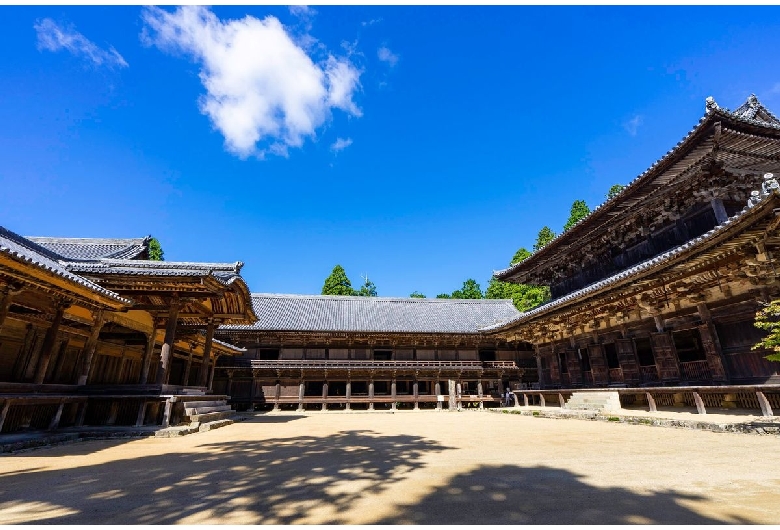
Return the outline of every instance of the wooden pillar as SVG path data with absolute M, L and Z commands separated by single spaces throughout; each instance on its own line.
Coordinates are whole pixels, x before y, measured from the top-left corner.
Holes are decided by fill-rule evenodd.
M 438 410 L 442 410 L 442 406 L 443 402 L 440 398 L 441 394 L 441 384 L 440 382 L 437 378 L 434 385 L 434 392 L 437 398 L 436 405 L 436 409 Z
M 209 319 L 206 331 L 206 335 L 203 358 L 200 386 L 209 386 L 208 378 L 211 362 L 211 354 L 213 338 L 215 327 L 215 323 L 213 319 Z
M 39 360 L 37 366 L 34 379 L 34 384 L 43 384 L 45 377 L 55 344 L 56 339 L 65 310 L 68 304 L 64 303 L 59 303 L 56 308 L 52 324 L 47 331 L 44 340 Z
M 161 350 L 161 357 L 156 376 L 156 384 L 161 385 L 166 384 L 169 373 L 170 365 L 173 351 L 178 314 L 180 307 L 180 301 L 177 294 L 171 300 L 164 341 Z
M 369 380 L 368 392 L 369 398 L 369 410 L 374 410 L 374 382 L 373 378 Z
M 394 412 L 397 408 L 396 401 L 396 381 L 395 377 L 394 377 L 391 382 L 391 393 L 392 403 L 391 408 Z
M 725 364 L 721 346 L 717 332 L 713 324 L 710 312 L 705 303 L 698 303 L 697 308 L 698 312 L 703 323 L 698 327 L 708 366 L 713 382 L 724 383 L 728 383 L 729 379 L 728 374 L 725 368 Z
M 297 411 L 302 413 L 305 409 L 304 408 L 305 384 L 302 380 L 299 384 L 298 401 L 298 407 Z
M 118 414 L 119 405 L 118 401 L 112 401 L 110 406 L 109 415 L 107 421 L 107 425 L 115 425 Z
M 280 381 L 277 380 L 275 385 L 274 400 L 274 404 L 273 409 L 274 411 L 278 411 L 280 410 L 280 406 L 279 402 L 281 394 L 281 385 Z
M 77 385 L 86 385 L 90 369 L 97 345 L 99 335 L 103 325 L 104 319 L 104 315 L 102 309 L 94 314 L 94 320 L 93 327 L 84 347 L 81 355 L 82 359 L 82 364 L 79 376 L 78 375 Z
M 186 366 L 185 365 L 185 370 L 183 375 L 182 386 L 189 386 L 189 378 L 191 370 L 192 363 L 193 357 L 194 344 L 191 344 L 189 350 Z
M 210 364 L 209 371 L 209 376 L 207 392 L 212 392 L 213 386 L 213 381 L 215 370 L 216 364 L 219 356 L 215 356 Z
M 711 201 L 711 205 L 717 221 L 718 225 L 723 224 L 728 218 L 728 216 L 724 205 L 722 199 L 718 198 L 713 198 Z
M 233 372 L 233 370 L 226 370 L 227 379 L 226 390 L 226 395 L 231 396 L 232 392 Z
M 60 379 L 63 365 L 66 356 L 69 339 L 65 338 L 66 339 L 61 340 L 58 349 L 57 347 L 58 352 L 54 366 L 51 372 L 50 378 L 51 382 L 56 383 Z
M 326 380 L 323 385 L 322 394 L 323 401 L 322 406 L 322 410 L 325 411 L 327 410 L 327 402 L 325 401 L 328 395 L 328 381 Z
M 545 388 L 544 376 L 543 372 L 541 356 L 538 351 L 538 346 L 536 355 L 535 353 L 535 358 L 537 367 L 538 381 L 540 390 Z
M 142 401 L 139 406 L 137 418 L 135 426 L 138 427 L 143 426 L 145 421 L 145 417 L 147 405 L 146 401 Z
M 250 411 L 254 411 L 254 404 L 256 392 L 256 370 L 251 370 L 251 377 L 249 399 L 249 403 Z
M 0 409 L 0 431 L 1 433 L 5 421 L 8 415 L 10 408 L 12 404 L 13 400 L 7 398 L 4 402 L 2 409 Z
M 346 407 L 345 405 L 346 410 L 350 410 L 351 409 L 350 405 L 351 395 L 351 381 L 349 378 L 346 383 Z
M 139 384 L 147 384 L 149 371 L 155 343 L 155 329 L 152 330 L 147 337 L 147 342 L 142 359 L 141 373 L 139 379 Z
M 483 396 L 483 385 L 481 377 L 479 380 L 478 378 L 477 389 L 479 401 L 479 407 L 480 409 L 484 409 Z

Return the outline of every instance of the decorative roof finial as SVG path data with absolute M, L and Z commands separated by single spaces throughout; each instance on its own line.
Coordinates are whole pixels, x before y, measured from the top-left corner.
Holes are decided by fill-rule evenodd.
M 763 177 L 764 181 L 762 184 L 761 191 L 755 190 L 751 191 L 750 197 L 748 200 L 748 207 L 752 207 L 758 204 L 762 200 L 774 192 L 780 190 L 780 184 L 774 177 L 773 173 L 765 173 Z
M 705 111 L 708 115 L 711 111 L 719 109 L 719 107 L 712 96 L 708 96 L 705 101 Z
M 747 103 L 748 101 L 749 106 L 753 107 L 759 104 L 758 100 L 755 94 L 751 94 L 748 98 Z

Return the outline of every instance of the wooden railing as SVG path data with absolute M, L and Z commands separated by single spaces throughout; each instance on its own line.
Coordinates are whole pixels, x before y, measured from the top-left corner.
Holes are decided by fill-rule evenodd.
M 660 381 L 656 365 L 649 365 L 647 366 L 640 366 L 640 375 L 642 383 L 654 383 Z
M 709 381 L 711 378 L 709 367 L 707 361 L 693 361 L 691 362 L 681 362 L 680 364 L 682 379 L 688 381 Z
M 624 382 L 623 372 L 621 368 L 612 368 L 608 370 L 609 376 L 609 381 L 612 383 L 620 383 Z
M 387 361 L 365 360 L 258 360 L 252 359 L 249 368 L 254 369 L 373 369 L 381 370 L 386 369 L 421 369 L 425 368 L 434 369 L 478 370 L 489 369 L 515 370 L 519 369 L 514 361 L 409 361 L 403 360 Z M 225 366 L 220 368 L 244 368 L 241 366 L 233 367 Z

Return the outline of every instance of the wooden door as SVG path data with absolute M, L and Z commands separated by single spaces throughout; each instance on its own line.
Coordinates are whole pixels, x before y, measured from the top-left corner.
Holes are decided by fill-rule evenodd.
M 666 332 L 651 333 L 651 344 L 659 375 L 662 382 L 678 382 L 680 378 L 679 363 L 672 339 L 670 333 Z
M 619 364 L 622 370 L 624 382 L 628 384 L 638 385 L 640 381 L 639 368 L 634 348 L 634 344 L 632 339 L 617 339 L 615 342 Z
M 608 384 L 608 371 L 603 346 L 599 344 L 593 344 L 588 346 L 589 356 L 593 381 L 595 386 L 604 386 Z

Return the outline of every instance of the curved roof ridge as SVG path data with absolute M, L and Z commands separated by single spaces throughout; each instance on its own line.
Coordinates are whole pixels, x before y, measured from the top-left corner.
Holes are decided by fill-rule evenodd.
M 720 115 L 755 125 L 768 126 L 780 129 L 780 121 L 767 109 L 759 101 L 752 93 L 746 101 L 738 110 L 749 105 L 751 99 L 776 121 L 776 124 L 743 117 L 726 109 L 719 107 L 711 96 L 705 99 L 705 115 L 699 121 L 687 134 L 662 156 L 627 184 L 614 196 L 606 200 L 594 208 L 584 217 L 578 221 L 567 230 L 559 234 L 545 245 L 534 252 L 524 260 L 504 269 L 494 270 L 493 276 L 507 275 L 521 268 L 521 264 L 538 254 L 558 241 L 566 234 L 574 231 L 577 226 L 594 217 L 597 212 L 601 212 L 606 207 L 620 201 L 623 196 L 634 188 L 636 184 L 679 150 L 686 142 L 690 140 L 693 136 L 711 116 Z
M 260 298 L 290 298 L 319 300 L 354 301 L 399 302 L 424 303 L 505 303 L 507 302 L 512 303 L 512 299 L 468 299 L 446 298 L 426 298 L 404 297 L 384 297 L 378 296 L 374 297 L 351 295 L 327 295 L 305 294 L 279 293 L 257 293 L 253 292 L 250 296 Z

